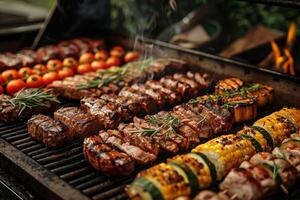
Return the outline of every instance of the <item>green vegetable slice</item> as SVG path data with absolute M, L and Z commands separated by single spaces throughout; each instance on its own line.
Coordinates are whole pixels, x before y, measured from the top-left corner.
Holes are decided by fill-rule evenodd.
M 256 126 L 252 126 L 253 129 L 260 132 L 267 141 L 268 146 L 270 146 L 273 150 L 275 147 L 275 145 L 272 137 L 270 133 L 264 129 L 260 127 Z
M 250 141 L 255 148 L 257 152 L 261 152 L 264 151 L 260 143 L 253 137 L 249 135 L 243 134 L 240 135 L 240 136 L 245 139 Z
M 143 188 L 144 190 L 150 194 L 153 200 L 164 200 L 163 196 L 160 190 L 149 180 L 145 178 L 140 178 L 136 180 L 133 183 L 133 185 L 139 186 Z

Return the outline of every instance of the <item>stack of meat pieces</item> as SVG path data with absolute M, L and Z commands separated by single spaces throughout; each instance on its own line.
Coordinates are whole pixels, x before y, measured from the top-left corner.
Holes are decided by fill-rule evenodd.
M 62 59 L 71 56 L 76 58 L 80 55 L 85 52 L 90 52 L 96 49 L 100 49 L 104 44 L 104 40 L 94 40 L 82 38 L 80 39 L 74 39 L 69 41 L 65 41 L 61 42 L 56 45 L 51 45 L 39 48 L 37 51 L 27 50 L 22 50 L 15 54 L 7 52 L 0 54 L 0 71 L 10 68 L 19 68 L 23 66 L 32 66 L 39 63 L 44 63 L 51 59 Z
M 150 64 L 143 64 L 143 62 L 138 63 L 129 65 L 126 69 L 126 73 L 129 76 L 124 76 L 116 82 L 112 82 L 99 88 L 94 88 L 80 89 L 79 86 L 93 80 L 98 78 L 99 74 L 95 72 L 88 73 L 84 75 L 76 75 L 73 77 L 69 77 L 61 81 L 55 81 L 50 85 L 48 87 L 54 90 L 55 93 L 66 98 L 70 99 L 79 100 L 83 97 L 90 96 L 99 96 L 103 94 L 115 94 L 119 92 L 123 87 L 131 85 L 135 83 L 143 83 L 150 79 L 157 79 L 165 75 L 174 73 L 175 72 L 179 72 L 185 70 L 186 67 L 185 62 L 175 59 L 156 59 Z M 109 79 L 110 74 L 107 74 Z
M 54 119 L 41 115 L 33 116 L 28 122 L 28 127 L 29 133 L 32 137 L 44 142 L 47 146 L 54 147 L 60 146 L 74 138 L 84 138 L 85 136 L 94 134 L 101 129 L 108 129 L 116 128 L 120 122 L 127 122 L 132 120 L 134 116 L 140 116 L 157 112 L 159 110 L 173 106 L 188 99 L 201 95 L 211 85 L 212 80 L 208 74 L 187 72 L 186 74 L 175 74 L 171 76 L 162 77 L 159 81 L 150 80 L 143 84 L 135 84 L 129 87 L 125 87 L 120 91 L 118 95 L 111 94 L 98 97 L 86 97 L 81 100 L 81 109 L 76 107 L 62 108 L 58 110 L 54 113 Z M 45 119 L 48 123 L 42 123 Z
M 94 168 L 113 175 L 119 174 L 124 175 L 130 174 L 134 169 L 135 164 L 140 164 L 144 165 L 154 162 L 160 153 L 176 154 L 180 151 L 190 149 L 200 143 L 202 139 L 206 139 L 220 132 L 230 130 L 233 123 L 231 112 L 225 109 L 220 107 L 221 112 L 215 112 L 207 108 L 200 103 L 196 104 L 187 103 L 177 106 L 170 112 L 160 112 L 153 116 L 147 116 L 143 119 L 135 117 L 132 124 L 120 124 L 118 130 L 114 130 L 102 131 L 97 135 L 89 137 L 84 140 L 84 155 Z

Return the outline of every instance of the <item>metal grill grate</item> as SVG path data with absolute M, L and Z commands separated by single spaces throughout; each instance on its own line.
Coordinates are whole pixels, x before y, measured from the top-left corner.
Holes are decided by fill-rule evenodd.
M 30 138 L 27 132 L 27 128 L 25 122 L 20 123 L 6 125 L 2 123 L 0 125 L 0 136 L 5 140 L 11 144 L 44 167 L 45 168 L 62 179 L 69 184 L 80 191 L 88 197 L 95 200 L 108 199 L 127 199 L 124 189 L 125 185 L 131 182 L 134 176 L 127 178 L 111 178 L 99 173 L 90 166 L 84 158 L 82 151 L 82 141 L 76 141 L 69 145 L 58 149 L 49 149 L 42 144 Z

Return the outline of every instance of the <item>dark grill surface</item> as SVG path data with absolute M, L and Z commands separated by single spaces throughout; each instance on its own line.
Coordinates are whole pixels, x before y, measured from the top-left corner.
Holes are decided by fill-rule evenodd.
M 15 147 L 34 160 L 51 172 L 58 176 L 66 182 L 83 193 L 85 195 L 92 199 L 98 200 L 103 199 L 127 199 L 124 189 L 125 185 L 129 183 L 133 180 L 134 176 L 127 178 L 111 178 L 99 173 L 90 166 L 87 161 L 85 161 L 82 150 L 82 141 L 75 141 L 71 144 L 58 149 L 51 149 L 47 148 L 42 144 L 30 138 L 27 132 L 26 122 L 20 122 L 18 123 L 6 125 L 0 122 L 0 136 Z

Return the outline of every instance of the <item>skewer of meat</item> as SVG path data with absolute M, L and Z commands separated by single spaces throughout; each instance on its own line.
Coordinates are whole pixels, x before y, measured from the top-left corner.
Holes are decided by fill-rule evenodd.
M 181 196 L 185 196 L 189 197 L 194 195 L 201 189 L 209 187 L 222 179 L 229 173 L 232 168 L 237 167 L 244 161 L 250 160 L 251 164 L 256 164 L 253 159 L 249 159 L 256 153 L 262 150 L 259 147 L 261 140 L 255 137 L 248 137 L 241 135 L 229 135 L 221 136 L 206 143 L 198 145 L 191 153 L 186 154 L 169 159 L 166 163 L 162 163 L 139 173 L 136 179 L 127 189 L 127 193 L 131 199 L 174 199 Z M 289 109 L 285 108 L 266 117 L 264 119 L 272 118 L 276 115 L 284 115 L 291 119 L 293 127 L 292 128 L 290 122 L 278 120 L 273 122 L 273 126 L 280 121 L 286 125 L 284 129 L 280 129 L 284 132 L 284 139 L 288 138 L 296 130 L 298 133 L 300 130 L 294 127 L 299 127 L 300 110 L 296 109 Z M 238 182 L 253 184 L 253 189 L 245 190 L 246 194 L 250 190 L 253 198 L 260 197 L 261 192 L 257 182 L 250 172 L 245 169 L 233 170 L 237 183 Z M 282 168 L 278 170 L 278 174 L 283 173 L 287 170 L 292 170 L 284 177 L 292 177 L 289 175 L 295 173 L 290 164 L 286 164 L 281 163 Z M 270 138 L 280 141 L 283 137 L 274 130 L 266 131 Z M 226 186 L 227 192 L 232 191 L 232 195 L 237 194 L 232 181 L 228 181 L 228 185 L 224 183 L 222 189 Z M 288 178 L 284 181 L 286 188 L 288 185 Z M 217 199 L 222 199 L 222 195 L 218 195 Z M 255 159 L 256 163 L 260 159 Z M 232 177 L 230 174 L 226 177 Z M 240 194 L 244 191 L 241 189 Z M 285 134 L 289 131 L 289 135 Z M 267 165 L 270 165 L 269 160 Z M 233 198 L 239 198 L 237 196 Z M 246 164 L 244 167 L 247 168 Z

